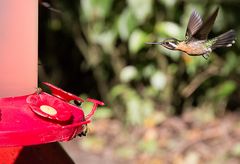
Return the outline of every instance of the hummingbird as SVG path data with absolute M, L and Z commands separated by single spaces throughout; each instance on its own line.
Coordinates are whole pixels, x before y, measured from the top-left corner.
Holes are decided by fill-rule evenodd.
M 217 16 L 219 10 L 219 6 L 208 18 L 204 23 L 200 15 L 194 10 L 191 15 L 189 19 L 185 35 L 185 40 L 181 41 L 175 38 L 168 38 L 161 42 L 146 42 L 146 44 L 155 44 L 163 46 L 168 49 L 172 50 L 176 50 L 184 52 L 191 56 L 202 56 L 206 59 L 208 58 L 210 53 L 215 49 L 221 47 L 231 47 L 235 42 L 235 38 L 236 32 L 232 29 L 218 36 L 211 39 L 208 39 L 208 35 L 211 30 Z

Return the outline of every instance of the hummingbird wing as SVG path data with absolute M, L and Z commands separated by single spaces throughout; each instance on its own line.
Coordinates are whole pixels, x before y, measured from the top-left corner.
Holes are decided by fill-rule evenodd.
M 201 16 L 195 11 L 193 11 L 189 19 L 188 25 L 187 28 L 185 35 L 186 39 L 190 39 L 199 29 L 202 26 L 203 22 Z
M 207 39 L 208 35 L 212 28 L 215 21 L 216 17 L 218 13 L 219 7 L 213 12 L 213 13 L 201 26 L 192 37 L 197 38 L 195 39 L 203 40 Z

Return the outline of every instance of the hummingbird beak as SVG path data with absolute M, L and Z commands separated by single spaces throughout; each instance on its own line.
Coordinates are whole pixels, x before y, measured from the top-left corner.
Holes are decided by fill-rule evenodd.
M 145 44 L 152 45 L 162 45 L 163 42 L 145 42 Z

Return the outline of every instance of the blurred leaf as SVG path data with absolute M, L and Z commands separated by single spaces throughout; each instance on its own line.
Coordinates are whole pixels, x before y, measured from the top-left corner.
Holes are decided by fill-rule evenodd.
M 143 140 L 139 142 L 139 149 L 145 153 L 150 154 L 154 154 L 158 148 L 158 145 L 156 140 L 154 139 L 150 139 L 148 140 Z
M 209 98 L 217 101 L 222 101 L 224 100 L 234 92 L 237 87 L 236 83 L 233 81 L 227 80 L 229 81 L 225 81 L 219 84 L 215 87 L 210 89 L 207 91 L 207 96 L 209 100 Z
M 225 27 L 226 23 L 229 23 L 225 21 L 227 20 L 226 18 L 224 9 L 223 11 L 221 7 L 220 10 L 222 12 L 219 12 L 216 20 L 214 23 L 213 30 L 214 32 L 218 33 L 219 36 L 221 32 L 222 34 L 223 27 Z M 212 13 L 215 8 L 217 8 L 217 7 L 216 5 L 213 9 L 212 11 L 211 9 Z
M 154 88 L 154 87 L 150 85 L 151 86 L 149 86 L 144 89 L 144 93 L 146 97 L 157 97 L 159 95 L 159 91 Z
M 128 44 L 130 52 L 130 53 L 134 54 L 138 52 L 139 50 L 145 46 L 145 43 L 148 39 L 148 35 L 144 32 L 138 29 L 134 31 L 133 31 L 131 35 L 130 34 L 129 42 L 129 46 Z
M 116 85 L 111 89 L 110 96 L 111 100 L 117 99 L 115 98 L 121 95 L 130 89 L 129 88 L 128 86 L 123 84 L 118 84 L 120 85 Z
M 126 103 L 127 111 L 127 120 L 130 124 L 134 125 L 143 123 L 143 121 L 141 111 L 141 100 L 137 97 L 139 96 L 133 95 L 131 96 L 126 97 L 127 101 L 124 103 Z
M 127 66 L 123 68 L 120 73 L 120 78 L 122 82 L 129 82 L 137 78 L 138 74 L 138 69 L 137 71 L 136 67 L 132 66 Z
M 156 71 L 158 72 L 154 73 L 150 80 L 151 85 L 157 90 L 163 90 L 165 87 L 167 83 L 167 79 L 166 75 L 162 72 L 160 71 Z
M 85 138 L 84 141 L 85 142 L 81 142 L 79 143 L 82 149 L 84 149 L 86 151 L 91 151 L 97 153 L 101 152 L 104 148 L 104 146 L 105 142 L 103 138 L 99 137 L 89 136 Z
M 236 55 L 237 54 L 232 53 L 234 52 L 230 52 L 226 54 L 226 62 L 223 67 L 221 71 L 221 74 L 227 76 L 225 75 L 229 75 L 239 64 L 238 60 L 239 62 L 239 60 Z
M 86 32 L 88 33 L 88 38 L 90 39 L 91 43 L 95 43 L 99 41 L 97 40 L 101 39 L 99 37 L 102 35 L 106 35 L 104 34 L 109 32 L 110 33 L 114 31 L 107 31 L 105 27 L 106 26 L 104 22 L 100 21 L 95 21 L 94 24 L 93 23 L 90 27 L 89 25 Z
M 204 123 L 208 123 L 212 121 L 216 118 L 216 115 L 214 109 L 212 107 L 205 105 L 204 104 L 202 108 L 198 108 L 190 113 L 192 114 L 191 117 L 194 121 L 195 119 L 195 123 L 199 123 L 200 124 Z M 209 99 L 208 100 L 209 102 Z
M 238 144 L 235 144 L 231 150 L 231 154 L 235 156 L 240 157 L 240 143 L 236 143 Z
M 158 22 L 155 27 L 155 31 L 158 33 L 161 38 L 166 37 L 172 37 L 177 38 L 179 39 L 184 37 L 184 33 L 183 33 L 181 28 L 178 24 L 171 22 Z
M 94 116 L 94 118 L 99 119 L 104 119 L 112 117 L 113 113 L 113 112 L 110 108 L 106 107 L 98 107 L 98 108 L 95 113 Z
M 168 70 L 170 73 L 170 74 L 174 75 L 177 71 L 178 70 L 178 66 L 175 64 L 170 64 L 168 68 Z
M 229 96 L 229 95 L 233 93 L 234 90 L 235 92 L 236 87 L 237 87 L 235 82 L 231 81 L 227 81 L 225 82 L 224 82 L 217 87 L 218 89 L 217 88 L 216 93 L 217 99 L 218 99 L 220 100 L 225 98 Z
M 144 120 L 144 126 L 148 128 L 150 128 L 158 125 L 167 119 L 167 116 L 163 113 L 165 112 L 159 112 L 153 111 L 150 116 L 146 117 Z
M 116 151 L 116 154 L 120 157 L 126 159 L 131 159 L 135 156 L 137 151 L 136 148 L 130 146 L 126 146 L 124 147 L 118 147 Z
M 127 40 L 129 37 L 131 33 L 137 25 L 137 21 L 132 12 L 127 7 L 121 14 L 118 21 L 118 29 L 120 36 L 122 40 Z
M 134 88 L 127 87 L 126 85 L 118 85 L 111 90 L 111 98 L 114 99 L 118 96 L 120 96 L 124 103 L 126 108 L 126 117 L 127 123 L 131 124 L 132 125 L 143 125 L 144 123 L 144 119 L 152 114 L 154 110 L 154 105 L 153 101 L 149 99 L 145 99 L 141 98 Z
M 237 32 L 236 37 L 236 38 L 240 38 L 240 26 L 237 30 L 236 28 L 236 34 Z M 233 45 L 239 48 L 240 46 L 240 42 L 239 41 L 235 41 L 237 42 Z M 236 53 L 236 52 L 235 51 L 235 53 Z
M 107 31 L 105 31 L 96 35 L 95 35 L 94 39 L 95 43 L 96 43 L 102 46 L 102 47 L 106 53 L 112 53 L 114 51 L 115 45 L 116 36 L 117 36 L 115 31 L 111 30 Z
M 153 64 L 149 64 L 147 65 L 143 68 L 142 74 L 144 78 L 150 78 L 152 75 L 152 73 L 153 75 L 156 70 L 155 66 Z
M 155 108 L 154 109 L 154 104 L 152 100 L 150 99 L 145 99 L 145 101 L 142 101 L 142 114 L 144 118 L 147 117 L 148 117 L 153 114 L 153 112 Z
M 198 71 L 198 69 L 204 67 L 202 66 L 207 66 L 208 64 L 208 63 L 202 56 L 199 56 L 192 58 L 192 60 L 186 63 L 187 65 L 186 70 L 187 68 L 187 73 L 192 76 L 194 76 Z
M 86 115 L 91 112 L 93 105 L 93 103 L 85 101 L 81 106 L 81 107 L 83 110 L 85 114 Z
M 113 0 L 100 0 L 102 1 L 96 0 L 82 0 L 81 3 L 80 7 L 82 8 L 83 14 L 86 20 L 88 21 L 92 21 L 100 18 L 104 18 L 108 15 L 112 5 Z
M 164 3 L 164 7 L 165 6 L 168 8 L 172 8 L 174 5 L 175 7 L 175 5 L 177 1 L 178 0 L 159 0 L 163 5 Z
M 139 23 L 142 23 L 146 21 L 147 17 L 149 17 L 152 11 L 153 0 L 127 0 L 128 3 L 130 8 L 133 12 L 134 16 L 135 16 Z

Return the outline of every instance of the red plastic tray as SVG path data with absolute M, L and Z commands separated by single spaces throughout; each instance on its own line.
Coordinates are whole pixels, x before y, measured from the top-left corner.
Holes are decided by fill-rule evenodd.
M 100 101 L 92 99 L 88 99 L 86 100 L 93 103 L 92 111 L 86 117 L 81 107 L 68 103 L 72 100 L 83 102 L 83 100 L 76 96 L 72 94 L 66 92 L 48 83 L 44 83 L 53 91 L 53 95 L 43 92 L 39 92 L 29 95 L 17 97 L 1 98 L 0 101 L 0 146 L 20 146 L 40 144 L 58 141 L 67 141 L 73 138 L 77 135 L 82 133 L 84 129 L 86 124 L 90 123 L 90 119 L 99 105 L 104 105 L 104 103 Z M 57 89 L 58 93 L 55 93 Z

